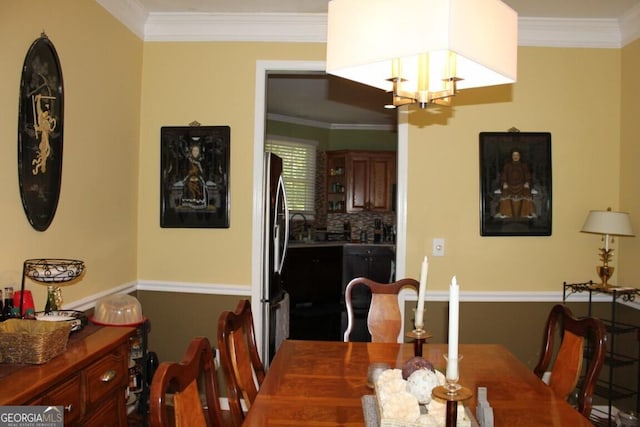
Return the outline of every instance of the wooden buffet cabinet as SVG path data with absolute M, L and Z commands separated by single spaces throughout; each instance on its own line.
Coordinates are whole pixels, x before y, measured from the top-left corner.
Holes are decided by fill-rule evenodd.
M 384 151 L 329 151 L 327 155 L 327 196 L 329 212 L 339 212 L 354 213 L 366 211 L 379 212 L 392 212 L 393 189 L 396 179 L 396 152 Z
M 135 328 L 123 327 L 100 327 L 88 324 L 84 329 L 71 335 L 66 351 L 44 364 L 38 365 L 22 365 L 0 364 L 0 405 L 40 405 L 63 406 L 65 426 L 127 426 L 125 394 L 129 383 L 128 366 L 130 346 L 130 339 L 135 333 Z

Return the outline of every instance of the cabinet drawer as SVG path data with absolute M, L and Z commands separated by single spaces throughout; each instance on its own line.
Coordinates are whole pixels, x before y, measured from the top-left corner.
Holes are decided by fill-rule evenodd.
M 100 400 L 110 393 L 128 383 L 128 376 L 126 366 L 125 355 L 123 349 L 118 349 L 95 362 L 86 369 L 87 395 L 87 406 L 92 405 Z M 120 398 L 125 399 L 123 394 Z
M 124 391 L 121 397 L 120 394 L 113 395 L 92 413 L 83 423 L 83 427 L 102 427 L 106 426 L 110 427 L 123 426 L 126 424 L 120 419 L 122 413 L 119 409 L 119 404 L 118 399 L 124 399 Z
M 63 406 L 64 414 L 64 419 L 65 425 L 70 425 L 76 422 L 80 417 L 85 409 L 82 406 L 82 395 L 81 376 L 78 374 L 59 385 L 45 392 L 38 400 L 38 405 Z

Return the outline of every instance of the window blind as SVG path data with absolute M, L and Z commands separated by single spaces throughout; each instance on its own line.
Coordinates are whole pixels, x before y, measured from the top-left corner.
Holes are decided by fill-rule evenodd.
M 269 138 L 265 144 L 265 151 L 270 151 L 277 155 L 283 159 L 283 175 L 288 202 L 290 212 L 300 212 L 306 215 L 314 215 L 315 211 L 315 188 L 316 166 L 316 145 L 314 142 L 288 141 Z

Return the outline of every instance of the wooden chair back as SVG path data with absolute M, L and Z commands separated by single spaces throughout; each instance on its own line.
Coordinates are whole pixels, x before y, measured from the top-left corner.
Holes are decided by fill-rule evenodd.
M 160 363 L 154 374 L 150 390 L 150 408 L 149 419 L 151 427 L 202 427 L 206 426 L 223 427 L 222 411 L 219 400 L 220 395 L 217 381 L 214 357 L 209 340 L 205 337 L 196 337 L 190 343 L 183 359 L 180 363 L 164 362 Z M 203 407 L 198 384 L 199 378 L 203 383 L 204 392 L 207 406 Z
M 235 425 L 240 427 L 245 415 L 242 406 L 242 400 L 248 409 L 254 401 L 265 376 L 265 369 L 257 349 L 251 306 L 249 300 L 240 300 L 234 312 L 226 311 L 220 315 L 218 323 L 218 344 L 221 362 L 225 375 L 230 412 Z
M 367 327 L 372 338 L 372 342 L 396 342 L 401 331 L 402 325 L 402 318 L 399 306 L 398 297 L 401 290 L 405 288 L 409 288 L 417 291 L 419 285 L 418 281 L 408 278 L 402 279 L 389 284 L 379 283 L 363 277 L 359 277 L 351 280 L 348 284 L 345 290 L 345 303 L 347 311 L 347 319 L 348 323 L 343 338 L 345 342 L 348 342 L 354 325 L 355 317 L 352 302 L 352 291 L 357 286 L 365 286 L 369 288 L 371 292 L 371 301 L 367 316 Z
M 534 370 L 535 374 L 541 378 L 551 368 L 548 384 L 555 394 L 566 400 L 577 391 L 576 407 L 585 417 L 589 417 L 592 407 L 592 398 L 597 379 L 604 362 L 606 349 L 606 329 L 602 321 L 594 317 L 576 318 L 568 307 L 559 303 L 553 307 L 548 317 L 543 340 L 543 349 L 538 363 Z M 555 342 L 559 337 L 560 343 Z

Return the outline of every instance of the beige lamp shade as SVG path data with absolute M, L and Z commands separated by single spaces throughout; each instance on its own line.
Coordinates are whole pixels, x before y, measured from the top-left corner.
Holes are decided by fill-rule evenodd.
M 625 212 L 618 212 L 609 210 L 605 211 L 592 210 L 589 213 L 581 230 L 582 232 L 606 235 L 623 236 L 635 236 L 631 225 L 629 214 Z
M 628 213 L 612 211 L 609 209 L 605 211 L 600 211 L 594 210 L 590 211 L 581 230 L 583 232 L 603 235 L 604 244 L 604 248 L 600 248 L 600 258 L 602 265 L 595 268 L 602 282 L 597 287 L 608 289 L 611 285 L 607 282 L 612 276 L 615 268 L 608 265 L 611 262 L 613 249 L 610 249 L 609 244 L 612 236 L 634 236 L 633 231 Z
M 517 75 L 517 36 L 518 30 L 517 13 L 499 0 L 330 0 L 328 8 L 327 49 L 326 66 L 328 73 L 388 91 L 392 89 L 391 77 L 402 77 L 404 90 L 415 91 L 427 83 L 418 80 L 418 69 L 425 66 L 424 54 L 428 53 L 428 73 L 421 72 L 420 80 L 428 80 L 428 88 L 435 91 L 445 77 L 456 76 L 463 80 L 456 82 L 459 89 L 515 83 Z

